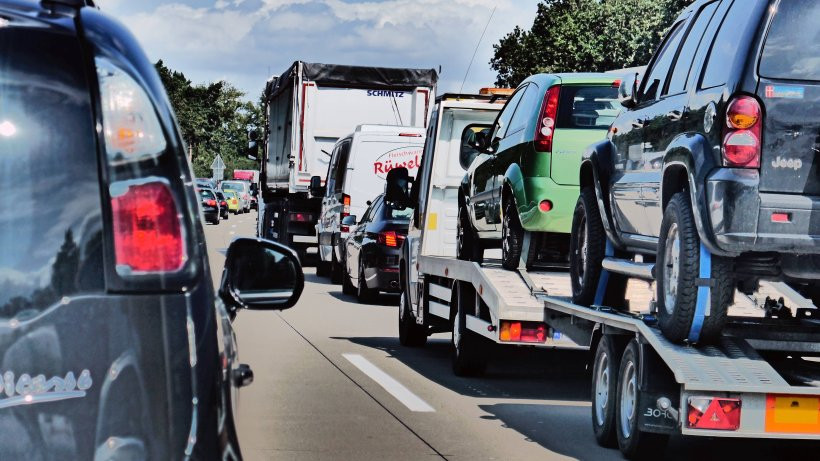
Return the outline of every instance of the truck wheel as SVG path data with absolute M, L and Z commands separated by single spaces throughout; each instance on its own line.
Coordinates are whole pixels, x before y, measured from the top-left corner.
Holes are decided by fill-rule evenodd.
M 512 200 L 509 199 L 505 207 L 502 225 L 502 265 L 505 269 L 514 270 L 518 268 L 520 261 L 524 237 L 524 230 L 521 224 L 518 212 Z M 526 262 L 526 267 L 529 267 L 533 260 L 536 253 L 536 242 L 531 242 Z
M 321 259 L 317 262 L 316 271 L 316 275 L 319 277 L 327 277 L 330 273 L 330 269 L 329 262 L 323 261 L 322 262 Z
M 598 343 L 595 353 L 592 374 L 591 398 L 592 404 L 592 418 L 594 434 L 599 445 L 611 448 L 617 446 L 617 439 L 615 423 L 616 394 L 621 352 L 610 335 L 604 335 Z
M 697 304 L 700 263 L 700 241 L 695 224 L 689 195 L 685 192 L 678 192 L 671 199 L 665 211 L 661 227 L 657 259 L 657 291 L 659 326 L 665 337 L 671 341 L 680 343 L 688 338 L 694 318 Z M 733 299 L 735 285 L 731 271 L 731 260 L 712 255 L 711 260 L 711 302 L 709 315 L 705 317 L 698 343 L 709 343 L 717 340 L 727 320 L 727 310 Z
M 418 325 L 410 312 L 410 303 L 409 294 L 405 288 L 401 294 L 399 308 L 399 340 L 401 345 L 408 347 L 421 347 L 425 345 L 428 337 L 425 325 Z
M 620 363 L 617 386 L 615 417 L 615 422 L 618 446 L 624 457 L 628 459 L 654 459 L 663 458 L 663 453 L 668 440 L 668 435 L 662 434 L 649 433 L 641 430 L 638 423 L 640 395 L 639 380 L 641 366 L 637 340 L 632 339 L 623 354 Z
M 573 303 L 585 306 L 590 306 L 595 302 L 595 298 L 601 273 L 601 264 L 605 256 L 606 244 L 606 237 L 601 219 L 594 188 L 590 185 L 582 189 L 574 211 L 570 241 L 570 273 L 572 288 L 572 297 Z
M 480 241 L 477 237 L 470 222 L 466 206 L 459 208 L 459 212 L 457 228 L 457 255 L 458 259 L 476 262 L 480 264 L 483 263 L 483 248 Z
M 364 267 L 362 262 L 360 259 L 359 264 L 359 273 L 357 295 L 357 299 L 359 303 L 365 304 L 369 304 L 375 301 L 378 295 L 378 289 L 373 290 L 367 287 L 367 283 L 365 278 Z
M 488 348 L 485 339 L 466 327 L 466 308 L 475 302 L 472 287 L 465 288 L 465 282 L 456 282 L 456 291 L 453 296 L 457 306 L 457 310 L 452 320 L 453 326 L 451 345 L 452 369 L 456 376 L 480 376 L 486 371 Z

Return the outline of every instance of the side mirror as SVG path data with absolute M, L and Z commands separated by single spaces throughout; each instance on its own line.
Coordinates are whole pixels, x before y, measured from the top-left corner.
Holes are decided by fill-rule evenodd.
M 344 217 L 343 217 L 341 221 L 341 226 L 348 226 L 348 227 L 357 225 L 357 217 L 354 215 L 348 215 Z
M 629 109 L 634 108 L 637 104 L 637 95 L 638 75 L 636 72 L 635 74 L 631 74 L 622 79 L 618 89 L 618 100 L 623 107 Z
M 256 310 L 282 310 L 292 307 L 298 300 L 304 288 L 304 277 L 301 265 L 295 252 L 286 246 L 268 240 L 252 238 L 236 238 L 228 248 L 219 293 L 220 298 L 227 304 L 236 308 L 244 308 Z
M 320 176 L 313 176 L 310 180 L 309 191 L 311 195 L 315 197 L 319 197 L 324 196 L 326 188 L 322 185 L 322 180 Z
M 401 167 L 390 169 L 387 175 L 385 189 L 385 200 L 400 207 L 406 207 L 411 206 L 410 191 L 410 182 L 411 182 L 407 168 Z

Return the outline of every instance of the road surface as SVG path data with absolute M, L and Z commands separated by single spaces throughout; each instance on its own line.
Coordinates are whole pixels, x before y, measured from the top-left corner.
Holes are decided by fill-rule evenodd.
M 458 378 L 450 371 L 450 333 L 433 335 L 424 349 L 410 349 L 400 346 L 397 335 L 397 296 L 382 295 L 373 305 L 358 305 L 353 297 L 341 294 L 341 287 L 315 275 L 314 267 L 305 268 L 306 287 L 296 307 L 284 312 L 240 311 L 234 324 L 239 347 L 240 362 L 250 364 L 255 374 L 254 383 L 240 392 L 238 407 L 238 428 L 242 453 L 247 460 L 539 460 L 578 459 L 609 460 L 622 459 L 618 450 L 599 447 L 595 442 L 590 420 L 590 378 L 586 369 L 587 351 L 516 349 L 497 350 L 484 378 Z M 656 459 L 807 459 L 805 453 L 816 453 L 817 446 L 787 445 L 763 441 L 716 441 L 674 438 L 665 453 L 659 453 Z M 224 262 L 224 252 L 233 237 L 255 235 L 256 211 L 205 227 L 215 284 Z

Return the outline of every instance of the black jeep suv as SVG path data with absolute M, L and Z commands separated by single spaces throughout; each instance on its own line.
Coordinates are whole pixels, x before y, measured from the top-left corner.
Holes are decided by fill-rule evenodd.
M 231 406 L 234 389 L 252 380 L 251 370 L 238 364 L 231 322 L 237 308 L 282 309 L 294 304 L 304 284 L 301 269 L 293 251 L 272 242 L 237 238 L 228 249 L 219 297 L 215 293 L 208 263 L 199 200 L 174 116 L 158 75 L 130 33 L 84 1 L 1 0 L 0 5 L 0 195 L 19 212 L 0 214 L 0 459 L 86 459 L 104 460 L 240 459 Z
M 625 274 L 656 278 L 659 324 L 665 336 L 674 341 L 713 341 L 722 329 L 736 287 L 748 294 L 756 289 L 761 278 L 790 282 L 817 304 L 820 273 L 820 41 L 815 31 L 820 17 L 820 3 L 815 0 L 701 0 L 688 7 L 673 24 L 642 76 L 623 80 L 619 93 L 624 110 L 614 121 L 607 140 L 591 147 L 584 158 L 580 172 L 581 194 L 574 217 L 571 262 L 574 301 L 587 305 L 602 301 L 598 288 L 602 267 L 613 268 L 607 291 L 623 294 Z M 643 255 L 643 264 L 630 261 L 636 253 Z

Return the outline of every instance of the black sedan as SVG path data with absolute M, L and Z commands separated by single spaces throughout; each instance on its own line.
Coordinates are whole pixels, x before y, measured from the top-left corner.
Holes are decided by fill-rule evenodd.
M 355 226 L 345 242 L 345 274 L 343 280 L 343 292 L 347 294 L 356 294 L 360 303 L 372 302 L 380 291 L 398 293 L 400 289 L 399 278 L 399 255 L 401 246 L 407 234 L 410 218 L 413 210 L 409 208 L 399 209 L 384 201 L 383 195 L 379 195 L 370 205 L 359 223 L 353 215 L 344 218 L 348 225 Z
M 205 220 L 210 223 L 216 225 L 220 224 L 220 205 L 216 195 L 212 189 L 198 188 Z

